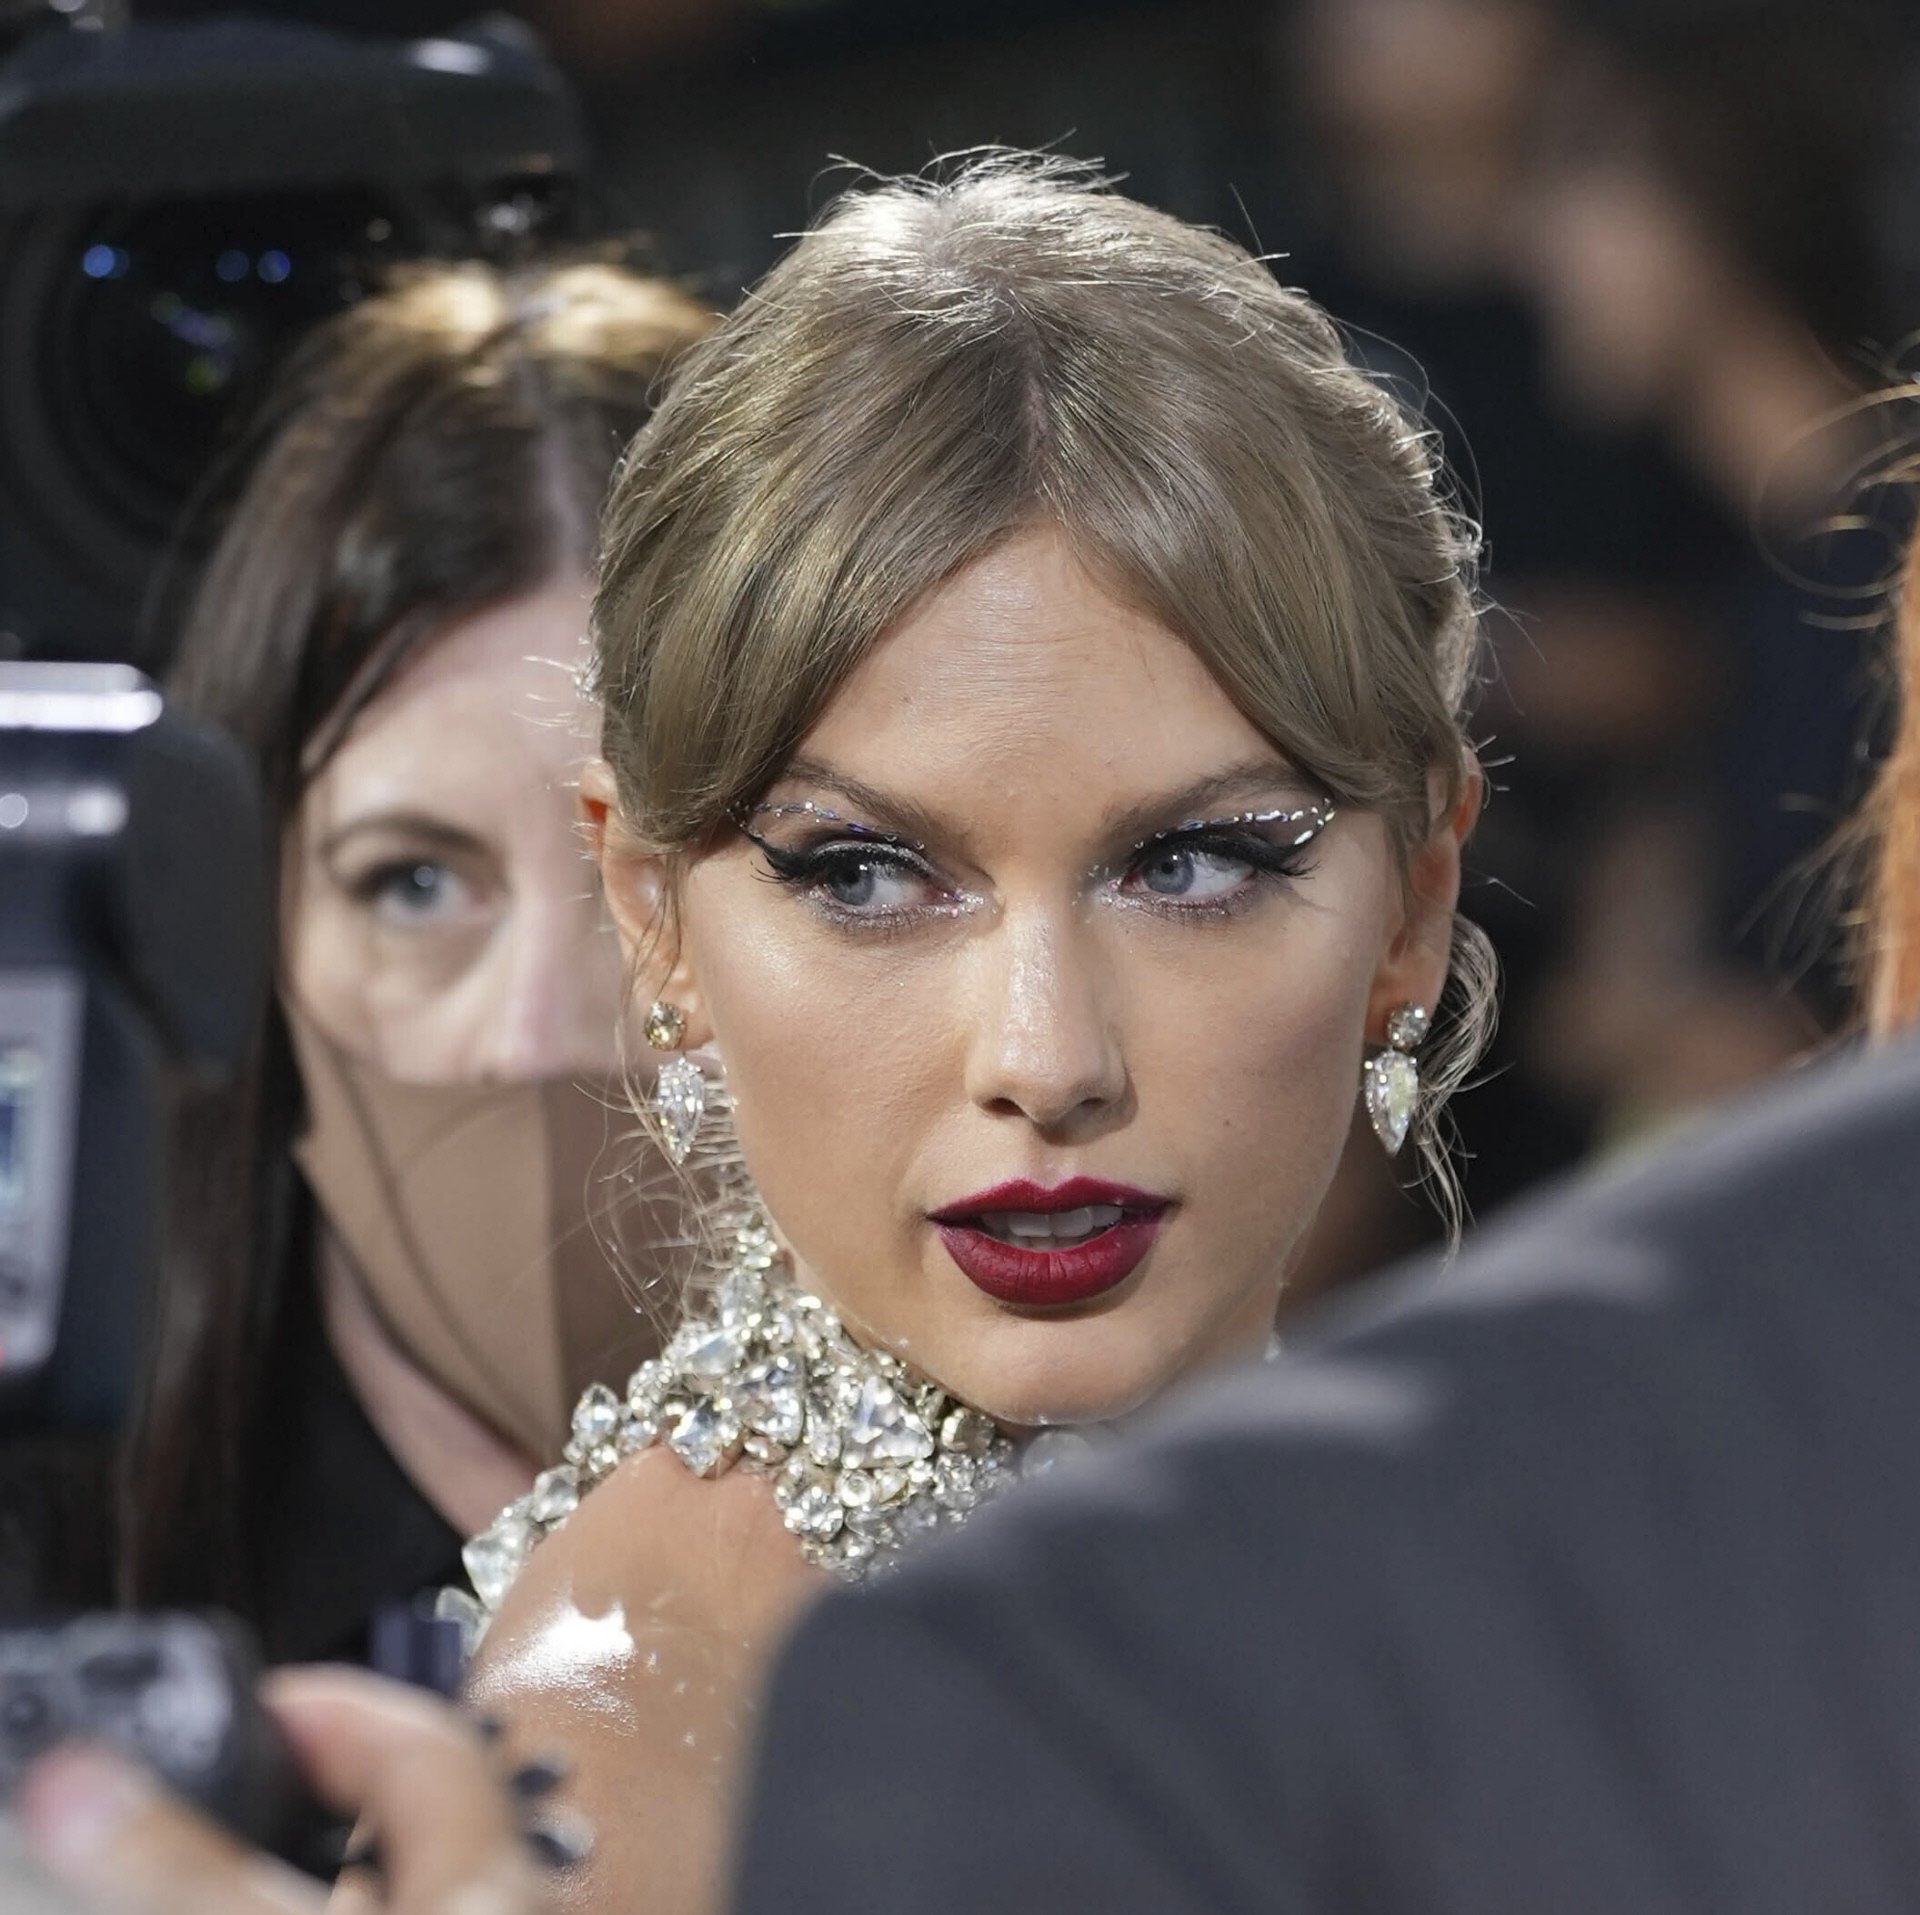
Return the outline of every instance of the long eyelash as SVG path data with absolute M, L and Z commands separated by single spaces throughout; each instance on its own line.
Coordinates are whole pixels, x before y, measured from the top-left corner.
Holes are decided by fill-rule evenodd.
M 1271 838 L 1252 839 L 1272 849 L 1301 849 L 1313 841 L 1338 816 L 1333 804 L 1319 799 L 1307 806 L 1245 813 L 1226 818 L 1190 820 L 1136 843 L 1128 854 L 1128 863 L 1137 862 L 1142 855 L 1172 841 L 1185 844 L 1205 835 L 1242 832 L 1251 827 L 1299 827 L 1285 846 L 1275 846 Z
M 760 850 L 769 868 L 764 875 L 771 881 L 794 886 L 805 886 L 830 873 L 841 859 L 862 859 L 891 864 L 923 876 L 932 876 L 912 846 L 881 838 L 841 839 L 817 845 L 788 848 L 777 845 L 742 826 L 743 833 Z
M 1277 844 L 1256 834 L 1204 830 L 1179 834 L 1167 841 L 1168 848 L 1212 852 L 1246 863 L 1263 874 L 1292 878 L 1302 876 L 1312 869 L 1316 860 L 1309 855 L 1311 840 L 1299 843 Z
M 1216 824 L 1197 821 L 1145 841 L 1128 859 L 1121 876 L 1173 850 L 1214 854 L 1250 866 L 1252 882 L 1241 891 L 1216 899 L 1192 901 L 1156 898 L 1146 893 L 1127 897 L 1129 907 L 1191 924 L 1197 919 L 1230 919 L 1249 907 L 1271 886 L 1292 884 L 1310 875 L 1318 863 L 1309 848 L 1324 826 L 1324 820 L 1283 845 L 1250 830 L 1232 828 L 1234 820 Z
M 1210 853 L 1249 865 L 1260 877 L 1295 880 L 1310 874 L 1317 861 L 1310 853 L 1311 839 L 1299 843 L 1277 844 L 1256 834 L 1204 827 L 1183 827 L 1145 845 L 1130 858 L 1126 870 L 1132 870 L 1170 851 L 1193 851 Z M 1181 908 L 1191 910 L 1199 907 L 1190 905 Z

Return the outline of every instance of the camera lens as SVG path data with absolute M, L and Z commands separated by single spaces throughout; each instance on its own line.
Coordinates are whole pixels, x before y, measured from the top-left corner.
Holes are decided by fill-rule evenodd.
M 210 470 L 224 442 L 288 347 L 314 323 L 358 297 L 380 261 L 411 243 L 393 207 L 373 191 L 345 190 L 119 204 L 26 221 L 3 237 L 8 269 L 0 294 L 0 424 L 19 495 L 67 550 L 135 591 Z
M 4 1742 L 7 1755 L 15 1761 L 29 1759 L 38 1752 L 50 1746 L 57 1738 L 56 1716 L 45 1690 L 37 1684 L 15 1681 L 0 1689 L 0 1742 Z
M 88 1658 L 78 1670 L 78 1680 L 84 1689 L 97 1695 L 115 1697 L 134 1695 L 160 1678 L 164 1672 L 164 1662 L 158 1650 L 149 1646 L 102 1651 Z

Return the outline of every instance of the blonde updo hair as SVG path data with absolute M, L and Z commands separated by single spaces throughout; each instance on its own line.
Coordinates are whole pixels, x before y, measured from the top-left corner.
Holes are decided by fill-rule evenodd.
M 1248 719 L 1341 805 L 1380 813 L 1402 861 L 1433 827 L 1431 779 L 1450 807 L 1461 799 L 1474 764 L 1463 725 L 1483 642 L 1473 586 L 1477 535 L 1448 505 L 1428 432 L 1348 358 L 1328 317 L 1232 242 L 1111 192 L 1079 167 L 998 153 L 842 196 L 722 326 L 692 351 L 620 470 L 606 511 L 595 623 L 604 738 L 625 832 L 669 860 L 695 856 L 771 783 L 858 662 L 934 587 L 1037 521 L 1059 528 L 1102 582 L 1190 644 Z M 1415 1126 L 1443 1210 L 1457 1222 L 1459 1203 L 1435 1120 L 1490 1029 L 1493 961 L 1482 933 L 1457 919 L 1450 989 L 1421 1065 L 1427 1088 Z

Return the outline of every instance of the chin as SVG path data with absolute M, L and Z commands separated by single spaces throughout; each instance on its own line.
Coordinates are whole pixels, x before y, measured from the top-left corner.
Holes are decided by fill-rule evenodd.
M 1119 1312 L 1092 1318 L 1047 1320 L 1009 1316 L 988 1328 L 942 1383 L 1005 1426 L 1017 1428 L 1105 1423 L 1127 1416 L 1175 1385 L 1189 1366 L 1170 1357 L 1167 1341 L 1143 1333 L 1146 1326 L 1124 1323 Z

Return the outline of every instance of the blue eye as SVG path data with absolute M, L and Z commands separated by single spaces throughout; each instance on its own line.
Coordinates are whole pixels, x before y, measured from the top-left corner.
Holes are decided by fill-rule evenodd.
M 1254 875 L 1251 861 L 1195 846 L 1177 846 L 1165 848 L 1135 866 L 1132 874 L 1144 889 L 1161 898 L 1211 902 L 1235 894 Z
M 1166 834 L 1138 848 L 1113 887 L 1117 896 L 1125 902 L 1176 912 L 1199 914 L 1229 912 L 1254 901 L 1261 892 L 1305 876 L 1312 866 L 1308 848 L 1315 831 L 1282 845 L 1252 829 L 1188 827 Z
M 879 916 L 933 902 L 938 894 L 938 886 L 927 871 L 897 855 L 887 855 L 866 847 L 828 846 L 813 854 L 811 866 L 800 880 L 837 909 L 853 914 Z
M 354 893 L 382 923 L 395 928 L 409 929 L 433 927 L 469 913 L 475 902 L 471 886 L 448 865 L 431 860 L 405 860 L 382 865 L 364 875 L 353 887 Z

